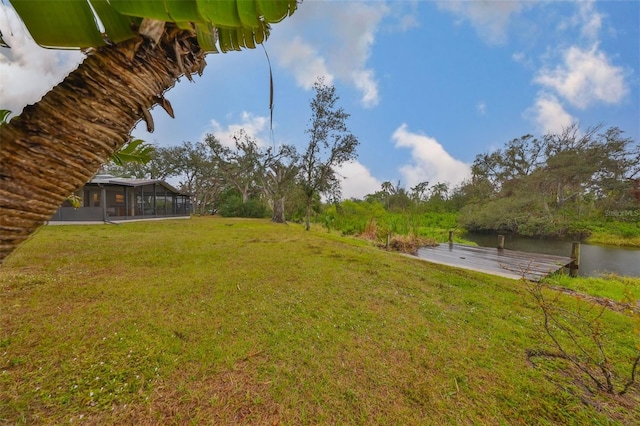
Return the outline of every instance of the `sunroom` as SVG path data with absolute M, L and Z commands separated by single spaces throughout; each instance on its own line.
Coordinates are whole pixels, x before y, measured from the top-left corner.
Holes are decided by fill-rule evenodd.
M 141 179 L 119 178 L 109 175 L 97 175 L 71 197 L 67 199 L 49 221 L 50 225 L 59 222 L 113 222 L 167 218 L 189 217 L 191 211 L 189 195 L 182 193 L 164 181 L 155 179 Z

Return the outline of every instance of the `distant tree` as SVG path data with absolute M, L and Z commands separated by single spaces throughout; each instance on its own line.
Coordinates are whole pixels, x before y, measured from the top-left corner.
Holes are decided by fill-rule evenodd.
M 185 172 L 189 163 L 182 158 L 186 155 L 184 143 L 183 145 L 157 148 L 155 154 L 143 170 L 146 176 L 151 179 L 167 180 L 169 178 L 178 176 Z
M 448 200 L 449 184 L 441 182 L 437 182 L 437 183 L 430 187 L 429 190 L 431 194 L 429 199 L 434 199 L 439 201 Z
M 211 150 L 219 171 L 227 183 L 237 189 L 240 193 L 242 197 L 242 202 L 245 203 L 249 200 L 251 194 L 259 190 L 258 183 L 265 152 L 260 150 L 255 139 L 248 135 L 244 129 L 242 129 L 235 133 L 233 137 L 236 146 L 233 149 L 222 145 L 220 141 L 212 134 L 206 135 L 205 142 Z
M 386 196 L 383 191 L 377 191 L 374 193 L 365 195 L 364 197 L 364 201 L 371 203 L 379 203 L 385 207 L 386 209 L 387 204 L 386 200 Z
M 381 189 L 385 196 L 387 210 L 389 210 L 390 206 L 390 197 L 394 192 L 394 188 L 393 184 L 389 181 L 386 181 L 381 184 Z
M 478 154 L 472 165 L 472 171 L 474 182 L 484 181 L 488 182 L 496 193 L 502 190 L 504 185 L 510 186 L 509 184 L 531 174 L 544 160 L 544 143 L 528 134 L 517 139 L 513 139 L 507 143 L 504 149 L 499 149 L 491 153 Z
M 243 204 L 249 202 L 252 197 L 263 195 L 270 202 L 273 212 L 272 221 L 280 223 L 285 222 L 285 201 L 288 194 L 292 190 L 298 171 L 298 156 L 294 147 L 289 145 L 282 145 L 277 149 L 270 147 L 260 147 L 255 139 L 248 135 L 245 130 L 241 129 L 233 135 L 235 146 L 231 148 L 222 145 L 214 135 L 206 135 L 205 142 L 212 153 L 214 162 L 221 178 L 241 195 L 240 202 Z M 241 211 L 241 207 L 234 208 L 226 212 Z M 253 209 L 251 213 L 254 217 L 257 210 Z M 264 204 L 264 200 L 260 200 L 258 204 Z
M 167 180 L 168 178 L 178 176 L 181 171 L 178 163 L 181 153 L 181 147 L 154 147 L 154 151 L 149 154 L 150 160 L 144 163 L 134 162 L 125 163 L 118 166 L 113 160 L 102 167 L 102 172 L 108 173 L 115 176 L 145 179 L 154 179 Z
M 299 157 L 294 147 L 289 145 L 282 145 L 279 149 L 275 150 L 268 148 L 263 156 L 264 160 L 261 166 L 261 172 L 259 176 L 261 186 L 265 194 L 271 201 L 273 213 L 272 217 L 272 221 L 278 223 L 283 223 L 286 221 L 285 212 L 286 199 L 292 192 L 296 183 L 296 178 L 299 171 L 299 167 L 298 163 Z
M 577 125 L 573 124 L 559 133 L 550 133 L 545 136 L 545 143 L 546 163 L 543 168 L 545 172 L 543 176 L 547 190 L 554 195 L 556 205 L 561 209 L 570 200 L 577 199 L 584 194 L 590 184 L 592 177 L 599 167 L 599 159 L 591 158 L 593 139 L 600 127 L 589 128 L 582 133 Z
M 420 204 L 421 202 L 425 200 L 425 195 L 427 191 L 429 183 L 428 181 L 424 181 L 415 185 L 414 187 L 410 188 L 411 190 L 411 196 L 414 201 L 415 201 L 416 205 Z
M 398 212 L 404 212 L 411 207 L 412 201 L 410 195 L 404 187 L 402 186 L 399 180 L 392 190 L 392 194 L 390 198 L 390 210 Z
M 544 137 L 546 161 L 542 169 L 546 172 L 541 177 L 549 196 L 558 208 L 563 208 L 570 201 L 580 202 L 584 198 L 594 200 L 601 204 L 606 204 L 610 206 L 623 204 L 628 201 L 628 190 L 632 184 L 632 178 L 637 173 L 638 165 L 635 153 L 639 146 L 633 146 L 633 140 L 623 136 L 623 132 L 615 126 L 602 131 L 602 124 L 582 130 L 575 124 L 556 134 L 549 134 Z
M 306 132 L 309 136 L 309 143 L 305 151 L 301 156 L 299 180 L 306 198 L 306 229 L 310 230 L 310 219 L 312 202 L 316 194 L 322 194 L 333 200 L 340 199 L 340 182 L 336 169 L 339 165 L 357 158 L 356 149 L 358 145 L 358 140 L 348 129 L 346 121 L 349 116 L 342 108 L 338 108 L 336 104 L 339 98 L 336 94 L 335 86 L 325 84 L 323 79 L 319 78 L 314 84 L 315 95 L 310 104 L 312 115 Z
M 637 208 L 638 203 L 635 194 L 636 177 L 639 173 L 640 147 L 616 127 L 605 129 L 599 125 L 582 130 L 576 123 L 556 133 L 548 133 L 540 140 L 528 135 L 508 142 L 505 147 L 490 154 L 477 155 L 472 167 L 472 178 L 456 190 L 456 198 L 465 202 L 461 218 L 468 229 L 483 230 L 510 230 L 531 235 L 563 234 L 576 219 L 586 219 L 609 209 Z
M 219 171 L 211 150 L 207 144 L 200 142 L 194 144 L 188 141 L 170 151 L 175 155 L 171 161 L 180 177 L 179 186 L 180 190 L 189 194 L 191 198 L 192 213 L 199 214 L 214 213 L 216 209 L 216 202 L 220 194 L 225 189 L 225 183 Z

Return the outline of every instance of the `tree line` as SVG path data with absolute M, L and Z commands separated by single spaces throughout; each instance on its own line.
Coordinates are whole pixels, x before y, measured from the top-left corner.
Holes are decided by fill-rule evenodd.
M 549 133 L 540 138 L 528 134 L 512 140 L 493 152 L 478 154 L 471 166 L 471 177 L 453 188 L 446 182 L 421 182 L 409 188 L 387 181 L 378 190 L 350 203 L 379 204 L 379 209 L 359 209 L 366 212 L 383 211 L 396 214 L 458 213 L 459 224 L 468 230 L 511 232 L 533 236 L 560 236 L 588 232 L 588 224 L 609 219 L 619 222 L 637 220 L 640 215 L 640 146 L 616 127 L 594 126 L 583 130 L 575 123 L 557 133 Z M 211 133 L 198 143 L 184 142 L 181 146 L 157 149 L 148 164 L 127 164 L 109 169 L 116 174 L 160 179 L 181 176 L 180 189 L 192 195 L 194 214 L 220 213 L 225 215 L 263 217 L 271 210 L 273 221 L 304 220 L 308 229 L 311 212 L 322 213 L 321 194 L 331 201 L 340 200 L 340 180 L 335 167 L 355 158 L 358 141 L 346 127 L 347 114 L 336 106 L 335 88 L 317 81 L 316 96 L 311 103 L 312 115 L 308 129 L 309 144 L 302 154 L 293 146 L 260 147 L 255 139 L 242 130 L 235 134 L 233 147 L 225 147 Z M 352 208 L 352 204 L 343 203 L 330 211 L 331 218 Z
M 263 217 L 271 210 L 273 221 L 282 223 L 288 218 L 305 218 L 306 228 L 310 229 L 310 217 L 313 209 L 319 209 L 321 195 L 331 200 L 339 200 L 341 192 L 340 179 L 336 169 L 343 163 L 357 158 L 358 139 L 350 131 L 346 122 L 350 115 L 337 105 L 339 98 L 334 85 L 326 85 L 321 77 L 314 84 L 315 95 L 310 102 L 311 116 L 306 133 L 310 141 L 304 151 L 298 152 L 294 145 L 261 146 L 256 139 L 243 130 L 234 133 L 232 146 L 225 145 L 213 134 L 207 134 L 202 140 L 195 143 L 186 141 L 177 146 L 156 148 L 149 161 L 144 164 L 130 163 L 121 164 L 109 163 L 103 170 L 118 176 L 166 180 L 173 177 L 179 177 L 178 189 L 191 195 L 193 214 L 209 214 L 218 213 L 230 216 Z
M 474 231 L 504 231 L 533 236 L 561 236 L 586 232 L 588 223 L 601 222 L 619 212 L 630 213 L 617 215 L 616 221 L 633 220 L 638 221 L 640 213 L 640 146 L 616 127 L 605 128 L 602 124 L 581 130 L 576 123 L 557 133 L 549 133 L 539 139 L 529 134 L 507 142 L 504 147 L 493 152 L 477 155 L 471 167 L 471 178 L 456 189 L 456 197 L 461 200 L 460 221 L 465 228 Z

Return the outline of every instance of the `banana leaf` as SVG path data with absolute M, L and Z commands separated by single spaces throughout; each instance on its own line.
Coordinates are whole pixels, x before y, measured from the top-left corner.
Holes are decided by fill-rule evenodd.
M 120 42 L 137 36 L 136 31 L 143 19 L 151 19 L 174 23 L 183 29 L 194 29 L 202 48 L 209 52 L 236 50 L 243 48 L 253 48 L 264 41 L 269 35 L 269 24 L 278 22 L 294 13 L 298 4 L 297 0 L 97 0 L 81 1 L 59 0 L 10 0 L 13 6 L 36 42 L 41 46 L 53 48 L 82 48 L 102 46 L 109 42 Z M 0 29 L 0 45 L 5 45 Z

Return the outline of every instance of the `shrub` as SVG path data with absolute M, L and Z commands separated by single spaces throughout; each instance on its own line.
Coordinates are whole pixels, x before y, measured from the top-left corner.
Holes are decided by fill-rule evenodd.
M 226 217 L 263 218 L 269 216 L 269 209 L 261 200 L 251 199 L 244 203 L 242 201 L 242 197 L 233 195 L 227 198 L 223 204 L 221 204 L 218 212 L 221 216 Z

